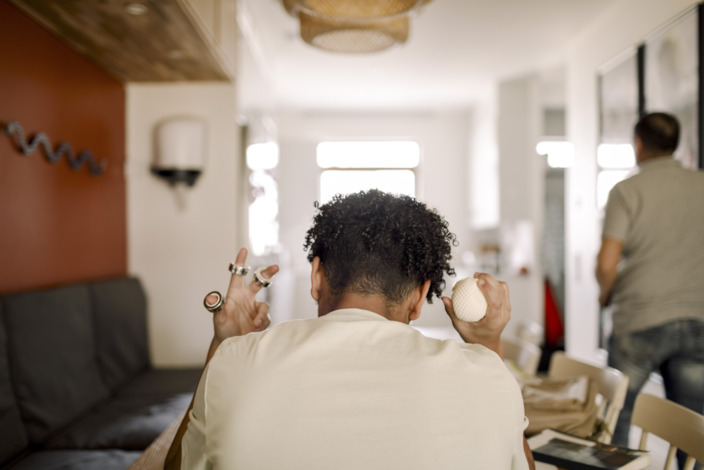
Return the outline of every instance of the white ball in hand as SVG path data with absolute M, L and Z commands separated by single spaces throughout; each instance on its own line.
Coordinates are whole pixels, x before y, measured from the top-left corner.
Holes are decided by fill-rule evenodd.
M 478 279 L 470 277 L 458 281 L 454 284 L 452 294 L 452 300 L 455 313 L 458 318 L 467 322 L 475 322 L 480 320 L 485 316 L 487 308 L 487 301 L 477 284 Z

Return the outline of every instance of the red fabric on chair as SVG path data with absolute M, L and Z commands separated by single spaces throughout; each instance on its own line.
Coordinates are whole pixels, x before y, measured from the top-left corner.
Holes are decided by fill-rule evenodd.
M 549 280 L 545 279 L 544 284 L 545 308 L 545 342 L 547 348 L 555 347 L 559 345 L 564 335 L 564 331 L 561 313 L 555 299 Z

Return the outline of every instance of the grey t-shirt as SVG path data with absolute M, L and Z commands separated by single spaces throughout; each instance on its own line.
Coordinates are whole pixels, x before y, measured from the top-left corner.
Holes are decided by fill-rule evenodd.
M 684 169 L 678 161 L 668 157 L 647 160 L 642 163 L 638 174 L 619 183 L 612 189 L 606 206 L 602 236 L 623 241 L 623 257 L 622 266 L 614 285 L 612 298 L 614 306 L 613 329 L 616 334 L 641 330 L 682 318 L 697 318 L 704 321 L 704 172 Z

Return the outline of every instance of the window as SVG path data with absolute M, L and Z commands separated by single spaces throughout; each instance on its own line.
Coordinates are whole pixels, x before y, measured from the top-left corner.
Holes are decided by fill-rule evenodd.
M 635 163 L 636 163 L 634 150 L 631 144 L 615 144 L 603 143 L 598 146 L 597 151 L 597 162 L 599 169 L 597 177 L 597 206 L 600 210 L 604 209 L 609 193 L 613 186 L 622 180 L 632 175 L 636 170 Z
M 252 199 L 249 206 L 249 236 L 252 253 L 259 256 L 267 254 L 279 244 L 278 205 L 278 184 L 272 172 L 277 168 L 279 160 L 279 152 L 278 145 L 274 142 L 268 142 L 249 145 L 246 151 L 247 165 L 250 171 L 249 178 Z
M 540 141 L 536 147 L 536 152 L 540 155 L 545 155 L 547 158 L 547 163 L 550 168 L 569 168 L 574 165 L 575 157 L 574 145 L 570 142 L 562 141 Z
M 319 143 L 316 150 L 318 166 L 323 169 L 320 178 L 320 203 L 329 202 L 335 194 L 347 194 L 370 189 L 377 189 L 387 192 L 415 197 L 415 168 L 420 164 L 420 145 L 415 141 L 371 141 L 337 142 L 328 141 Z

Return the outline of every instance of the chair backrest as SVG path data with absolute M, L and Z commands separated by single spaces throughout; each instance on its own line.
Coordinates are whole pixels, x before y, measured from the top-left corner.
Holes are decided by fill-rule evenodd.
M 519 370 L 527 377 L 534 376 L 537 372 L 542 352 L 541 348 L 532 343 L 519 338 L 503 337 L 501 338 L 503 349 L 503 356 L 505 360 L 512 361 Z
M 683 470 L 693 470 L 696 461 L 704 463 L 704 415 L 695 412 L 667 399 L 648 394 L 640 393 L 636 399 L 631 421 L 633 425 L 643 428 L 639 448 L 645 450 L 649 433 L 654 434 L 668 442 L 670 445 L 664 469 L 668 470 L 673 468 L 677 448 L 686 453 L 687 457 Z
M 598 433 L 597 438 L 599 442 L 610 443 L 618 417 L 625 401 L 628 385 L 628 377 L 618 370 L 607 366 L 599 366 L 569 356 L 562 351 L 555 351 L 552 356 L 548 370 L 548 376 L 556 378 L 564 378 L 578 376 L 589 376 L 596 384 L 602 401 L 599 405 L 599 411 L 598 415 L 603 424 L 603 431 Z
M 544 335 L 544 330 L 542 326 L 535 322 L 527 320 L 519 322 L 516 326 L 514 336 L 518 338 L 529 342 L 537 346 L 543 343 Z

